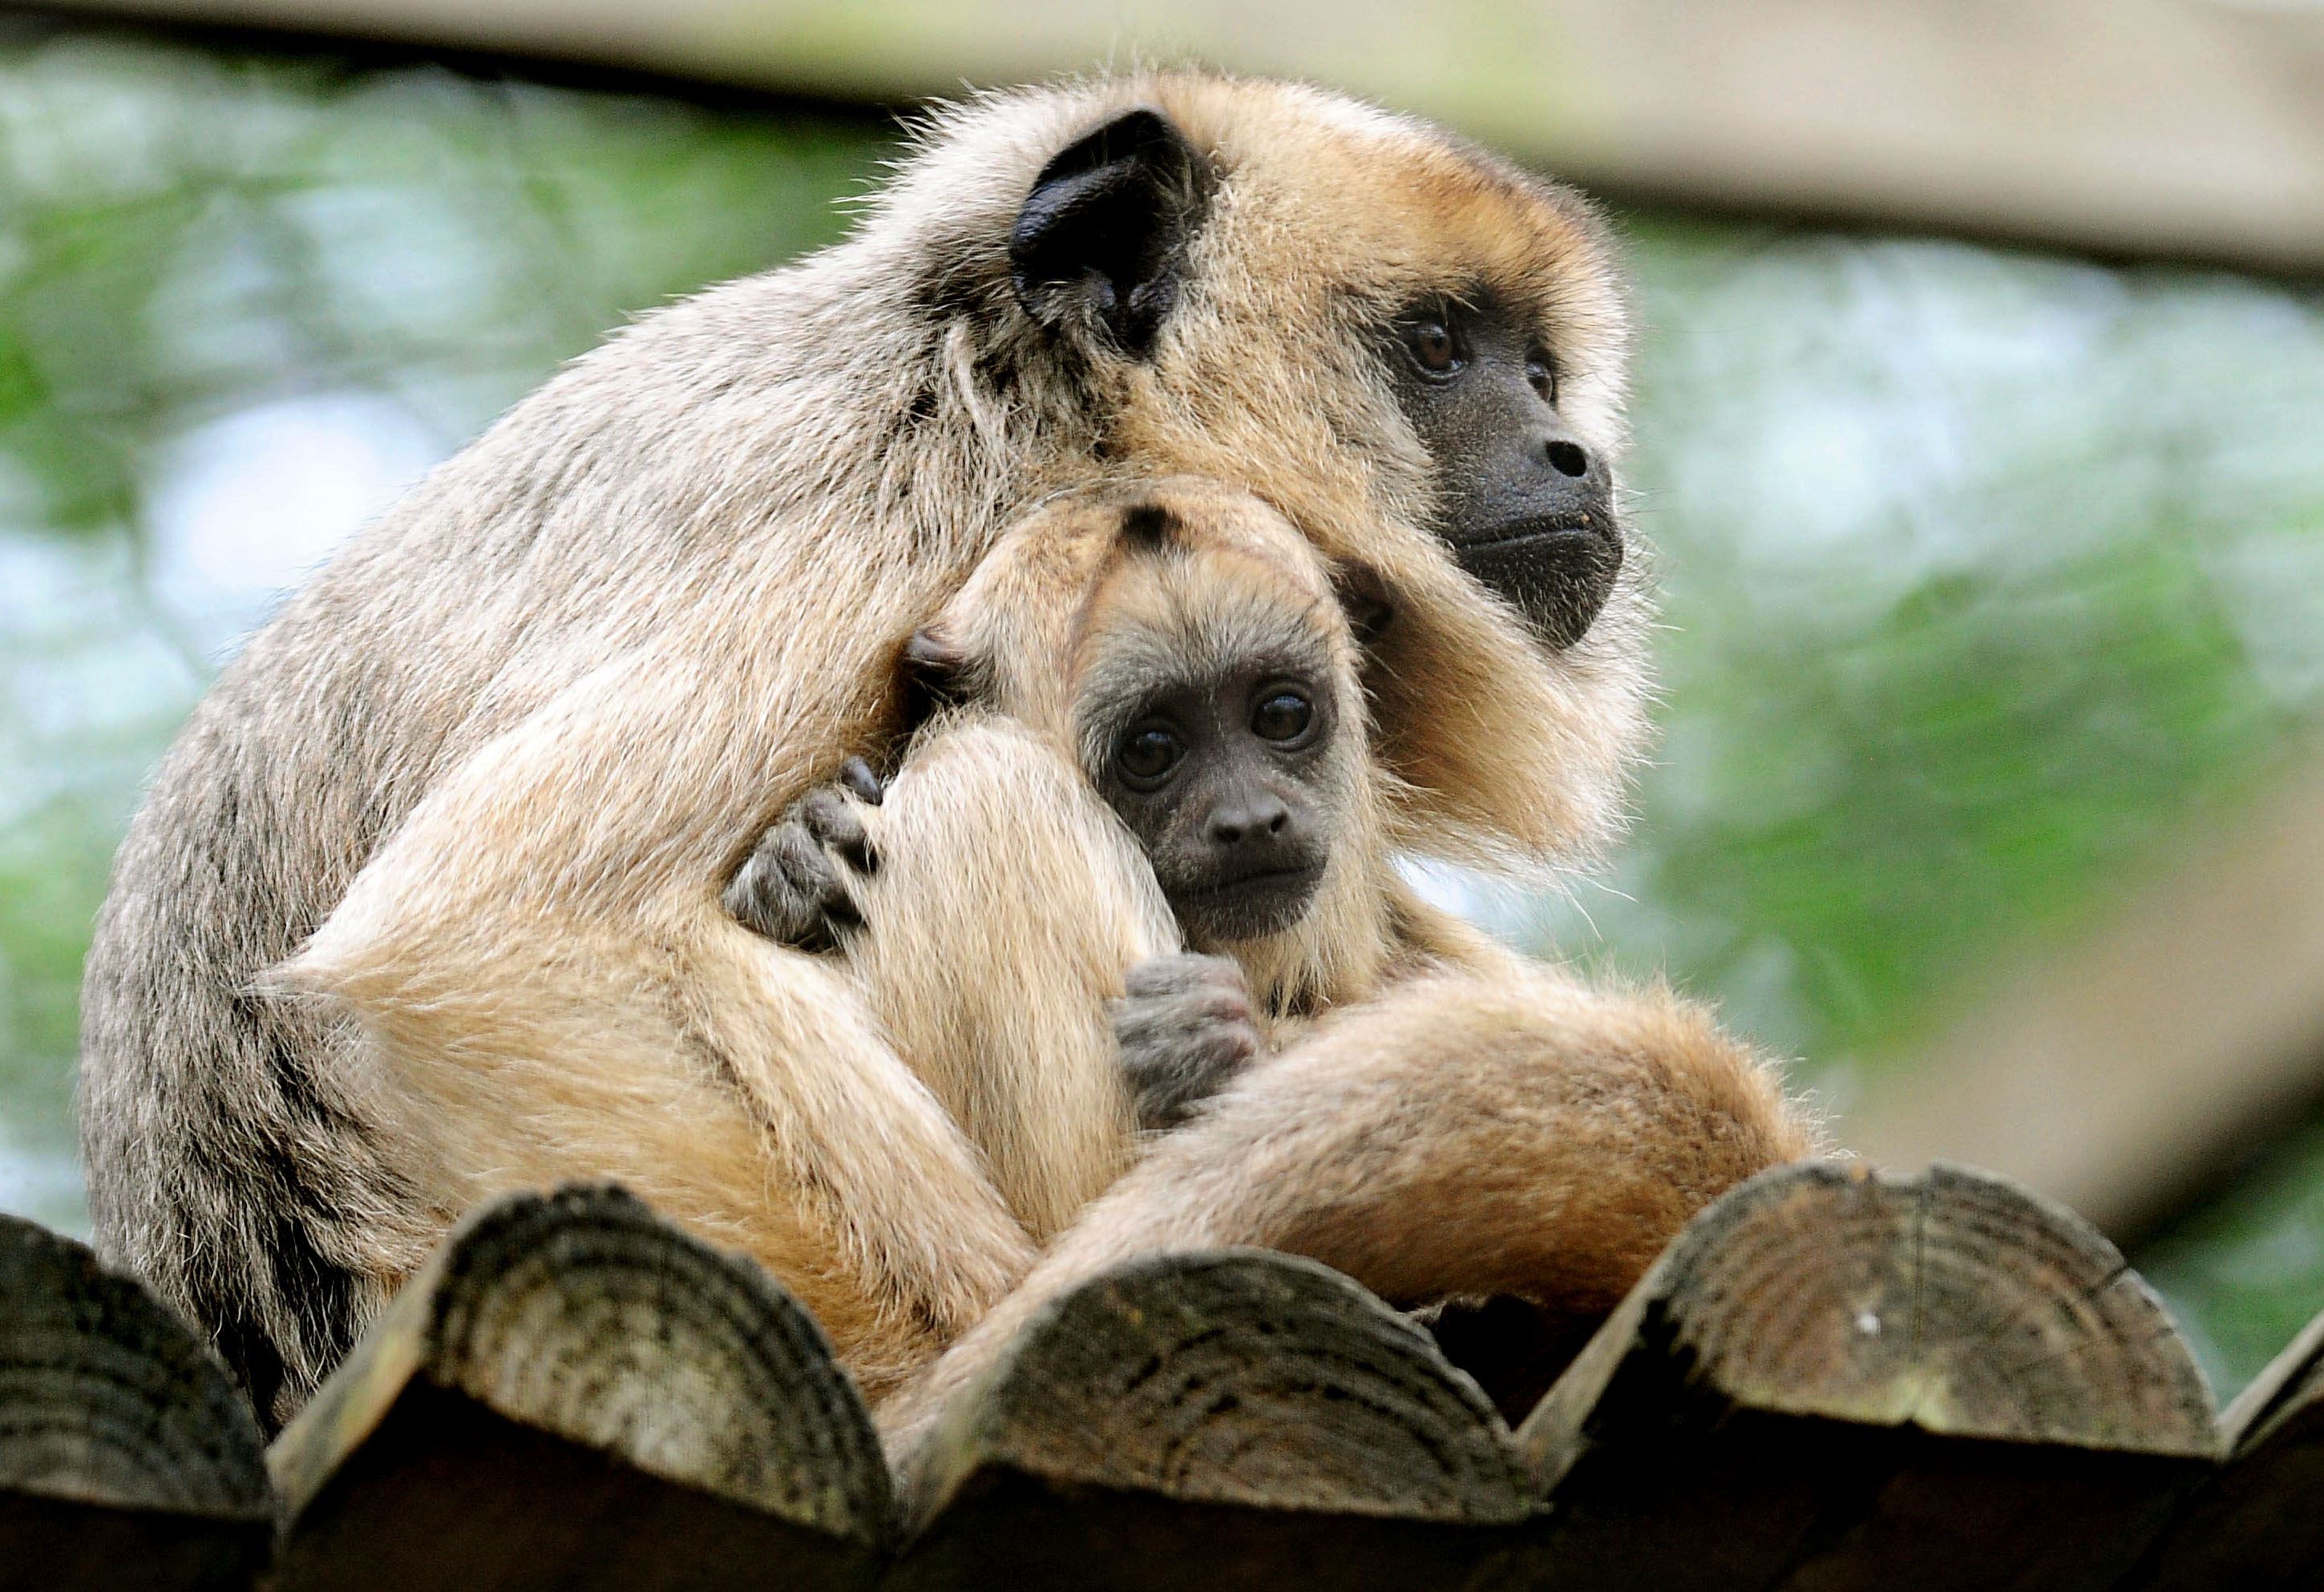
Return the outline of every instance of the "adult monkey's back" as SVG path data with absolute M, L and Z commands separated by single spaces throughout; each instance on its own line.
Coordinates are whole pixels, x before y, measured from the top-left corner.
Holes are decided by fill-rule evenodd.
M 717 893 L 768 820 L 803 787 L 897 725 L 896 653 L 1028 502 L 1097 473 L 1197 472 L 1251 484 L 1326 549 L 1375 569 L 1396 607 L 1374 680 L 1381 757 L 1405 783 L 1398 833 L 1421 851 L 1523 864 L 1571 855 L 1609 827 L 1639 714 L 1642 601 L 1621 555 L 1606 462 L 1618 443 L 1624 313 L 1594 223 L 1577 201 L 1425 126 L 1305 88 L 1165 74 L 997 97 L 944 116 L 851 240 L 790 269 L 723 287 L 646 317 L 534 394 L 344 551 L 231 665 L 166 760 L 119 858 L 84 991 L 83 1120 L 99 1241 L 209 1329 L 264 1411 L 292 1410 L 479 1186 L 464 1120 L 419 1119 L 350 1029 L 262 984 L 340 902 L 351 879 L 452 783 L 491 796 L 474 900 L 434 925 L 460 949 L 475 1052 L 500 1063 L 470 1114 L 524 1120 L 531 1158 L 506 1178 L 614 1172 L 641 1182 L 696 1227 L 759 1253 L 829 1251 L 849 1279 L 790 1278 L 845 1342 L 850 1299 L 946 1339 L 1023 1269 L 1028 1241 L 904 1064 L 845 1022 L 821 963 L 751 937 L 719 912 Z M 564 1127 L 627 1108 L 625 1164 L 595 1164 Z M 488 998 L 505 971 L 509 988 L 566 988 L 586 999 L 503 1014 Z M 683 1045 L 624 1048 L 627 1019 Z M 754 1208 L 735 1191 L 780 1182 L 792 1196 Z M 881 1219 L 946 1210 L 941 1231 Z

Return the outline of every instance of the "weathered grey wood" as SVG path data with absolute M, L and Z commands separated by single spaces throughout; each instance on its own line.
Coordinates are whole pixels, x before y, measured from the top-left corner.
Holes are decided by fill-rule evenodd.
M 1475 1385 L 1443 1362 L 1425 1333 L 1343 1276 L 1312 1262 L 1255 1251 L 1222 1251 L 1134 1261 L 1058 1301 L 1023 1331 L 1008 1357 L 948 1411 L 909 1468 L 927 1531 L 900 1559 L 890 1585 L 916 1588 L 1247 1588 L 1412 1587 L 1452 1583 L 1502 1546 L 1529 1507 L 1523 1468 L 1506 1429 Z
M 282 1588 L 622 1588 L 625 1592 L 731 1585 L 745 1574 L 803 1591 L 867 1585 L 888 1540 L 892 1511 L 888 1477 L 866 1410 L 808 1315 L 756 1266 L 692 1240 L 615 1189 L 588 1188 L 508 1200 L 474 1217 L 430 1262 L 269 1454 L 289 1522 L 278 1582 Z
M 133 1280 L 103 1267 L 85 1247 L 16 1218 L 0 1217 L 0 1589 L 229 1588 L 247 1586 L 266 1561 L 274 1522 L 259 1428 L 223 1366 L 179 1319 Z
M 2229 1447 L 2229 1460 L 2174 1521 L 2143 1570 L 2127 1584 L 2142 1592 L 2209 1592 L 2213 1588 L 2278 1592 L 2324 1586 L 2324 1315 L 2318 1316 L 2230 1407 L 2221 1422 Z
M 1518 1431 L 1552 1510 L 1534 1536 L 1518 1584 L 1572 1588 L 2104 1588 L 2116 1582 L 2211 1467 L 2218 1444 L 2205 1385 L 2156 1300 L 2100 1236 L 2069 1212 L 1997 1177 L 1941 1166 L 1911 1180 L 1823 1164 L 1783 1169 L 1748 1182 L 1691 1223 Z

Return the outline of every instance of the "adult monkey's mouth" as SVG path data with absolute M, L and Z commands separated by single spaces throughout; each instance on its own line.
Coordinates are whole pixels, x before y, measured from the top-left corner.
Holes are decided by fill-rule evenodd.
M 1474 552 L 1572 538 L 1613 540 L 1619 544 L 1610 526 L 1599 516 L 1586 511 L 1576 514 L 1520 517 L 1455 543 L 1456 553 L 1462 556 Z
M 1609 517 L 1588 511 L 1576 515 L 1524 517 L 1452 544 L 1452 550 L 1460 567 L 1517 606 L 1537 635 L 1554 649 L 1570 648 L 1585 635 L 1609 599 L 1624 556 L 1620 533 Z

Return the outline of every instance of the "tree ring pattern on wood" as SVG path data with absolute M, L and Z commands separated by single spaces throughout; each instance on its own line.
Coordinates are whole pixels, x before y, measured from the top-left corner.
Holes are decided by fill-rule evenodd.
M 657 1219 L 643 1203 L 616 1188 L 582 1187 L 501 1202 L 482 1214 L 452 1242 L 438 1287 L 429 1376 L 493 1408 L 567 1439 L 614 1453 L 640 1468 L 837 1536 L 869 1541 L 884 1536 L 893 1517 L 890 1479 L 868 1413 L 810 1315 L 752 1263 L 718 1252 Z
M 0 1216 L 0 1489 L 96 1505 L 262 1522 L 272 1515 L 262 1437 L 247 1402 L 222 1364 L 179 1319 L 134 1280 L 103 1266 L 86 1247 L 18 1219 Z
M 956 1444 L 954 1465 L 1001 1464 L 1055 1481 L 1145 1490 L 1185 1501 L 1463 1523 L 1516 1521 L 1530 1509 L 1524 1470 L 1504 1425 L 1478 1387 L 1443 1359 L 1425 1333 L 1341 1274 L 1310 1261 L 1252 1249 L 1149 1256 L 1116 1268 L 1047 1307 L 977 1392 L 971 1430 L 937 1438 Z
M 1754 1407 L 1926 1429 L 1958 1437 L 2034 1440 L 2168 1455 L 2211 1455 L 2218 1446 L 2209 1388 L 2158 1300 L 2102 1236 L 2066 1209 L 1994 1175 L 1939 1164 L 1921 1178 L 1898 1178 L 1851 1164 L 1784 1168 L 1746 1183 L 1679 1238 L 1644 1287 L 1677 1353 L 1692 1357 L 1693 1376 Z

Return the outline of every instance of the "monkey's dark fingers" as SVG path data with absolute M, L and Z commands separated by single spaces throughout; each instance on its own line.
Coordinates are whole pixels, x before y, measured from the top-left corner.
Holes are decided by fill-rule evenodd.
M 1220 1071 L 1235 1069 L 1257 1054 L 1261 1044 L 1257 1027 L 1248 1014 L 1226 1014 L 1181 1002 L 1122 1001 L 1115 1003 L 1111 1015 L 1125 1067 L 1135 1076 L 1149 1072 L 1190 1072 L 1206 1076 Z
M 884 797 L 884 787 L 877 773 L 861 758 L 851 757 L 842 764 L 838 777 L 839 782 L 861 800 L 871 805 L 881 805 Z
M 827 847 L 849 867 L 866 877 L 877 871 L 878 860 L 860 815 L 838 788 L 827 787 L 810 791 L 800 802 L 797 810 L 800 821 L 817 842 Z
M 1246 1024 L 1167 1026 L 1166 1035 L 1153 1035 L 1141 1046 L 1126 1041 L 1123 1054 L 1124 1075 L 1139 1126 L 1148 1130 L 1170 1128 L 1185 1121 L 1202 1103 L 1216 1094 L 1260 1054 L 1261 1044 L 1256 1029 Z
M 770 828 L 722 895 L 722 906 L 742 925 L 779 943 L 797 944 L 812 930 L 820 915 L 812 910 L 814 899 L 822 893 L 800 888 L 800 874 L 810 868 L 831 868 L 819 847 L 798 823 L 786 821 Z
M 1135 964 L 1125 975 L 1126 995 L 1108 1003 L 1126 1081 L 1139 1125 L 1150 1130 L 1176 1127 L 1259 1054 L 1264 1047 L 1256 1015 L 1239 966 L 1227 958 L 1176 954 Z
M 741 925 L 780 943 L 805 950 L 822 951 L 835 948 L 840 929 L 861 927 L 864 919 L 821 842 L 801 822 L 792 818 L 771 827 L 722 895 L 722 905 Z
M 1190 953 L 1150 957 L 1132 965 L 1125 973 L 1125 994 L 1130 999 L 1153 999 L 1205 992 L 1235 998 L 1248 1007 L 1247 987 L 1240 965 L 1229 957 Z

